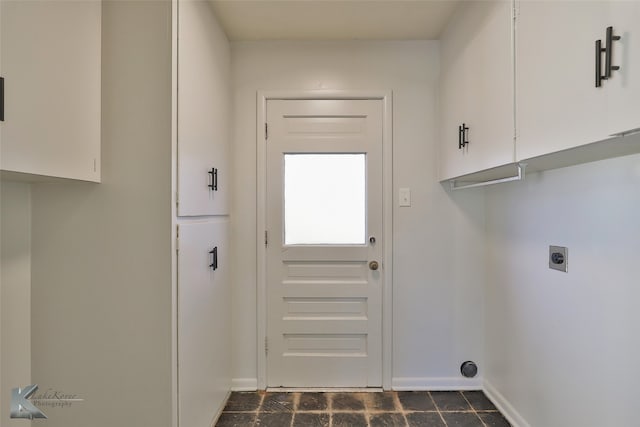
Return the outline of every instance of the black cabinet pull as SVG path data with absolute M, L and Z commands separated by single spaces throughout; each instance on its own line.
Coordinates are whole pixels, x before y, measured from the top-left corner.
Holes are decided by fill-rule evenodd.
M 613 35 L 613 27 L 609 26 L 606 30 L 605 58 L 605 79 L 610 78 L 613 70 L 618 70 L 621 68 L 618 66 L 612 66 L 612 45 L 613 41 L 621 40 L 621 37 Z
M 463 145 L 465 146 L 469 144 L 468 135 L 469 126 L 468 128 L 465 124 L 464 122 L 463 125 Z
M 602 71 L 601 56 L 604 50 L 601 46 L 601 40 L 596 40 L 595 43 L 595 87 L 601 87 L 602 81 L 604 79 L 606 79 L 606 77 L 602 75 Z
M 0 76 L 0 121 L 4 121 L 4 78 Z
M 212 263 L 208 266 L 213 269 L 212 270 L 216 271 L 218 267 L 217 246 L 216 246 L 208 253 L 212 255 Z
M 218 172 L 217 168 L 213 168 L 207 173 L 211 175 L 211 183 L 207 186 L 213 191 L 217 191 L 218 189 Z
M 621 40 L 621 36 L 617 36 L 613 34 L 613 27 L 609 26 L 606 30 L 605 48 L 602 48 L 602 40 L 596 40 L 595 45 L 595 87 L 601 87 L 602 81 L 611 78 L 612 71 L 619 70 L 619 66 L 612 65 L 612 50 L 613 41 Z M 604 51 L 605 56 L 604 75 L 602 72 L 602 60 L 601 56 Z
M 468 128 L 464 122 L 459 128 L 459 149 L 465 148 L 463 147 L 470 143 L 469 142 L 467 138 L 467 130 L 469 130 L 469 126 Z

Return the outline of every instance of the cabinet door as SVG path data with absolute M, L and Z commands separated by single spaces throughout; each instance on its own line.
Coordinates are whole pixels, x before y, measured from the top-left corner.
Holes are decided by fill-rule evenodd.
M 229 164 L 228 154 L 229 138 L 229 107 L 230 55 L 226 37 L 218 25 L 210 3 L 205 1 L 180 0 L 178 4 L 178 126 L 178 216 L 219 215 L 228 214 Z M 216 188 L 211 188 L 214 180 L 218 182 Z
M 608 112 L 609 134 L 616 134 L 640 128 L 640 1 L 610 1 L 609 6 L 609 20 L 606 26 L 613 26 L 614 35 L 622 36 L 620 40 L 612 42 L 612 64 L 620 67 L 619 71 L 613 71 L 611 78 L 602 84 L 608 96 Z M 606 28 L 602 27 L 600 36 L 604 41 Z
M 224 402 L 230 387 L 230 291 L 228 277 L 228 220 L 215 220 L 210 222 L 181 224 L 179 228 L 178 273 L 178 378 L 179 426 L 184 427 L 209 426 Z M 217 248 L 217 269 L 211 267 L 214 255 L 210 252 Z
M 516 108 L 517 114 L 516 127 L 517 131 L 516 156 L 518 160 L 554 152 L 605 139 L 608 135 L 606 105 L 606 82 L 599 88 L 595 88 L 595 41 L 605 37 L 607 3 L 595 1 L 523 1 L 518 4 L 519 11 L 516 21 Z
M 101 58 L 101 1 L 87 1 L 37 0 L 33 1 L 0 1 L 1 63 L 1 75 L 5 80 L 5 120 L 0 127 L 2 143 L 0 168 L 6 171 L 100 182 Z
M 442 90 L 442 116 L 441 167 L 440 176 L 442 180 L 507 164 L 514 161 L 513 90 L 513 50 L 512 1 L 493 1 L 489 2 L 468 2 L 458 9 L 442 38 L 441 86 Z M 459 150 L 458 137 L 458 126 L 464 124 L 469 128 L 466 133 L 469 144 Z

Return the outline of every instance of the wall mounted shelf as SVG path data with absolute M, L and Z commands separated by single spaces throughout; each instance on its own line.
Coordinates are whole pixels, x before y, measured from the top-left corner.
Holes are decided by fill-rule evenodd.
M 526 164 L 526 172 L 530 173 L 561 168 L 586 163 L 618 157 L 640 153 L 640 130 L 626 132 L 621 136 L 617 136 L 606 140 L 588 144 L 544 155 L 526 159 L 494 168 L 456 177 L 450 180 L 441 181 L 444 183 L 448 182 L 452 190 L 485 186 L 495 184 L 520 180 L 524 180 L 524 164 Z M 517 175 L 513 176 L 515 168 Z

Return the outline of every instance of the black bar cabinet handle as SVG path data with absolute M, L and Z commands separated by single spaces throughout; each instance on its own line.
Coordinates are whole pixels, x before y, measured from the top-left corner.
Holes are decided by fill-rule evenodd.
M 468 128 L 464 122 L 462 126 L 463 128 L 463 146 L 465 146 L 469 144 L 467 131 L 469 130 L 469 126 Z
M 217 246 L 216 246 L 208 253 L 211 254 L 212 254 L 212 263 L 208 266 L 213 269 L 212 270 L 216 271 L 218 267 Z
M 459 149 L 461 149 L 465 147 L 469 142 L 467 138 L 467 130 L 469 130 L 469 126 L 468 128 L 464 122 L 459 128 Z
M 613 41 L 621 40 L 621 37 L 613 35 L 613 27 L 609 26 L 606 30 L 605 58 L 605 78 L 607 79 L 611 77 L 612 70 L 619 70 L 620 66 L 612 66 L 612 45 Z
M 211 182 L 212 183 L 207 186 L 213 191 L 217 191 L 217 185 L 218 181 L 217 176 L 218 171 L 217 168 L 213 168 L 207 173 L 211 175 Z
M 4 121 L 4 78 L 0 76 L 0 121 Z
M 601 55 L 603 50 L 601 46 L 602 43 L 601 40 L 596 40 L 595 43 L 595 87 L 601 87 L 602 80 L 607 78 L 602 75 Z

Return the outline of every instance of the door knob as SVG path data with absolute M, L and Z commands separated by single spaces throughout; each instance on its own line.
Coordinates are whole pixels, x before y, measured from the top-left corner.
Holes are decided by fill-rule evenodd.
M 376 261 L 370 261 L 369 264 L 369 268 L 372 270 L 378 270 L 379 266 L 378 262 Z

